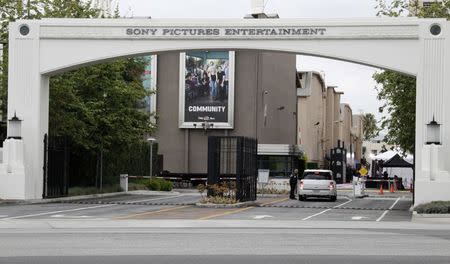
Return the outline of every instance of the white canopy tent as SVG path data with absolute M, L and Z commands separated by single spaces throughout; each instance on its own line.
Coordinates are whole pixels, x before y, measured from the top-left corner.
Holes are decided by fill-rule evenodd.
M 403 186 L 408 189 L 412 186 L 413 182 L 413 167 L 386 167 L 388 168 L 383 168 L 383 172 L 387 172 L 390 178 L 392 178 L 396 175 L 400 178 L 402 178 Z M 393 158 L 395 155 L 399 155 L 401 157 L 407 162 L 411 164 L 413 164 L 413 156 L 409 154 L 405 157 L 404 158 L 403 154 L 394 150 L 389 150 L 387 151 L 379 154 L 373 158 L 373 160 L 382 161 L 386 162 Z

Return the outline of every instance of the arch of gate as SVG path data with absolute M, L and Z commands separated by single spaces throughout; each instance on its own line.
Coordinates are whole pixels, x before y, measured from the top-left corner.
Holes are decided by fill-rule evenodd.
M 22 138 L 21 142 L 6 140 L 4 152 L 5 162 L 0 169 L 0 197 L 20 199 L 34 199 L 42 197 L 44 155 L 42 138 L 48 130 L 49 77 L 54 74 L 91 64 L 116 58 L 175 50 L 216 49 L 239 50 L 245 49 L 278 51 L 327 57 L 393 70 L 417 77 L 417 99 L 416 114 L 416 203 L 434 200 L 450 200 L 450 163 L 448 159 L 450 152 L 450 126 L 450 104 L 445 104 L 450 97 L 450 23 L 442 19 L 393 18 L 385 19 L 334 20 L 268 19 L 257 20 L 233 19 L 188 20 L 120 19 L 63 19 L 23 20 L 10 23 L 8 107 L 8 118 L 12 118 L 15 113 L 22 119 Z M 427 124 L 434 119 L 441 124 L 439 132 L 441 145 L 427 145 L 430 135 L 427 131 Z

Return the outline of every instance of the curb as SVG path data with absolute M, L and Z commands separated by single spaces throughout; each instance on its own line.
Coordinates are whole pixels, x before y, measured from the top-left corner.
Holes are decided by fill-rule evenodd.
M 272 198 L 283 197 L 287 197 L 290 195 L 286 194 L 257 194 L 257 197 L 264 198 Z
M 0 204 L 43 204 L 63 202 L 70 202 L 88 199 L 113 197 L 123 195 L 155 195 L 164 196 L 179 195 L 179 192 L 169 192 L 153 191 L 149 191 L 135 190 L 137 191 L 120 192 L 97 194 L 77 196 L 66 197 L 46 199 L 24 200 L 3 200 Z
M 413 215 L 419 218 L 448 218 L 450 221 L 450 214 L 420 214 L 416 212 L 418 211 L 413 211 Z
M 443 224 L 450 224 L 450 214 L 420 214 L 416 212 L 418 211 L 413 211 L 412 217 L 411 220 L 413 222 L 424 223 Z

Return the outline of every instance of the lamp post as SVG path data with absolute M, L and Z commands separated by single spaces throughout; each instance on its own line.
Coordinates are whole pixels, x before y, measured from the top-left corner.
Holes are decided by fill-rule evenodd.
M 435 121 L 435 119 L 433 116 L 433 120 L 428 124 L 427 125 L 427 140 L 426 144 L 429 145 L 433 144 L 437 145 L 441 145 L 440 134 L 440 126 L 442 125 Z
M 21 124 L 22 120 L 21 120 L 16 116 L 16 112 L 13 117 L 10 119 L 8 121 L 9 128 L 8 139 L 22 139 L 21 134 Z
M 153 175 L 152 164 L 153 148 L 153 144 L 156 140 L 155 138 L 151 137 L 150 137 L 146 140 L 150 142 L 150 168 L 149 173 L 150 171 L 150 177 L 154 176 Z

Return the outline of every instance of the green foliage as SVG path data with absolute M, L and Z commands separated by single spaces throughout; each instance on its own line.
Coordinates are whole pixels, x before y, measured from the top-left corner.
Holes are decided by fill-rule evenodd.
M 376 72 L 373 77 L 375 81 L 379 84 L 377 87 L 378 99 L 386 102 L 380 109 L 381 114 L 382 112 L 389 114 L 381 120 L 381 129 L 387 129 L 387 134 L 384 140 L 390 144 L 399 146 L 404 150 L 414 153 L 415 139 L 415 119 L 416 79 L 413 77 L 404 75 L 391 71 Z
M 138 111 L 136 107 L 138 101 L 143 99 L 147 94 L 142 85 L 140 77 L 144 69 L 143 60 L 135 59 L 123 59 L 110 63 L 87 67 L 51 78 L 50 85 L 50 115 L 49 130 L 53 136 L 69 136 L 74 143 L 87 150 L 97 151 L 101 150 L 108 151 L 113 145 L 117 152 L 121 146 L 128 146 L 143 139 L 143 135 L 152 131 L 152 126 L 149 120 L 149 116 L 146 112 Z
M 0 43 L 4 43 L 3 60 L 0 64 L 0 98 L 1 102 L 0 109 L 5 114 L 7 110 L 8 56 L 8 23 L 21 19 L 37 19 L 54 17 L 69 18 L 89 18 L 98 17 L 100 11 L 91 7 L 91 1 L 71 0 L 72 1 L 62 0 L 0 0 Z
M 113 62 L 86 67 L 50 78 L 49 131 L 50 136 L 60 136 L 68 138 L 71 144 L 71 184 L 88 185 L 95 179 L 95 185 L 99 185 L 99 167 L 103 168 L 103 184 L 110 184 L 118 182 L 118 174 L 127 173 L 138 175 L 148 175 L 148 159 L 143 172 L 142 160 L 148 157 L 148 151 L 143 150 L 141 146 L 149 144 L 144 140 L 144 135 L 151 133 L 153 129 L 149 115 L 142 111 L 137 110 L 137 105 L 147 94 L 142 85 L 141 76 L 145 65 L 143 59 L 121 59 Z M 6 113 L 7 99 L 7 88 L 8 23 L 20 19 L 38 19 L 50 17 L 67 18 L 98 18 L 100 11 L 91 7 L 91 1 L 68 0 L 0 0 L 0 40 L 5 43 L 3 62 L 0 71 L 0 88 L 1 110 Z M 113 17 L 119 17 L 117 11 Z M 142 155 L 132 157 L 135 153 Z
M 159 179 L 158 178 L 154 179 L 150 179 L 143 181 L 143 183 L 149 190 L 158 191 L 172 191 L 173 187 L 173 186 L 172 182 L 163 179 Z
M 120 186 L 120 185 L 115 184 L 117 185 L 111 185 L 105 186 L 103 187 L 101 193 L 98 188 L 94 187 L 75 187 L 69 188 L 69 192 L 68 196 L 76 196 L 87 195 L 103 193 L 108 193 L 121 192 L 123 191 Z
M 374 74 L 374 78 L 377 83 L 378 99 L 387 102 L 379 110 L 389 115 L 381 120 L 381 129 L 387 129 L 387 135 L 385 139 L 389 144 L 399 145 L 403 150 L 414 153 L 415 135 L 415 113 L 416 91 L 416 79 L 410 76 L 406 76 L 396 72 L 390 71 L 385 71 Z M 412 11 L 412 15 L 429 18 L 445 18 L 449 19 L 450 1 L 445 0 L 441 3 L 434 3 L 429 7 L 419 7 L 417 1 L 399 0 L 388 1 L 384 0 L 377 0 L 377 8 L 379 16 L 385 16 L 396 17 L 406 15 L 408 9 Z
M 161 191 L 171 191 L 173 190 L 173 186 L 172 182 L 166 180 L 162 180 L 160 181 Z
M 369 140 L 377 136 L 379 132 L 379 128 L 378 128 L 376 119 L 375 118 L 374 114 L 370 113 L 365 113 L 362 118 L 363 124 L 363 128 L 364 140 Z
M 153 179 L 149 179 L 144 182 L 144 184 L 149 190 L 160 191 L 161 189 L 161 185 L 159 180 Z
M 450 214 L 450 201 L 433 201 L 433 202 L 425 204 L 420 205 L 416 207 L 415 208 L 416 212 L 422 214 Z

